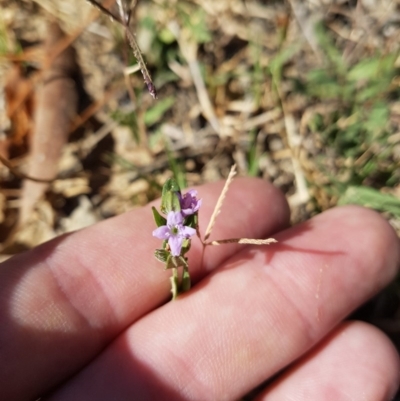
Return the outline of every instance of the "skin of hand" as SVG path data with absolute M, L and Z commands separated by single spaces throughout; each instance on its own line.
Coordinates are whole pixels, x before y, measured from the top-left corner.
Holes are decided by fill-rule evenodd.
M 353 206 L 335 208 L 291 228 L 289 224 L 289 209 L 283 195 L 267 181 L 239 178 L 233 182 L 212 234 L 212 239 L 241 237 L 254 238 L 274 237 L 279 242 L 268 246 L 246 246 L 234 244 L 206 247 L 204 254 L 200 242 L 194 238 L 189 255 L 189 266 L 194 286 L 189 292 L 170 303 L 170 274 L 152 255 L 161 242 L 150 235 L 155 227 L 149 206 L 110 219 L 83 230 L 62 236 L 2 263 L 0 270 L 0 386 L 2 399 L 12 401 L 41 399 L 55 401 L 78 400 L 236 400 L 267 379 L 271 381 L 258 400 L 390 400 L 395 394 L 399 381 L 399 358 L 394 346 L 379 330 L 365 323 L 342 321 L 355 309 L 382 289 L 395 277 L 400 261 L 399 240 L 388 223 L 373 211 Z M 203 203 L 200 213 L 200 232 L 204 231 L 223 184 L 216 183 L 197 188 Z

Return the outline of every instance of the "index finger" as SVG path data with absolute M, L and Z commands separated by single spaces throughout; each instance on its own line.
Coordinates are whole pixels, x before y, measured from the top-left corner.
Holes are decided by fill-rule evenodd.
M 3 263 L 0 272 L 0 360 L 0 388 L 5 399 L 12 400 L 34 399 L 62 381 L 87 363 L 126 327 L 168 299 L 169 295 L 169 273 L 162 271 L 162 265 L 153 258 L 154 249 L 160 244 L 150 235 L 154 227 L 149 206 L 106 221 L 84 230 L 55 239 L 33 250 L 15 257 Z M 288 225 L 289 214 L 287 205 L 282 194 L 269 183 L 254 179 L 238 179 L 232 184 L 227 201 L 219 219 L 220 224 L 214 230 L 217 238 L 240 236 L 260 238 L 268 236 Z M 190 268 L 195 282 L 237 251 L 237 244 L 207 250 L 201 266 L 201 247 L 197 242 L 191 251 Z M 222 187 L 222 182 L 199 188 L 199 196 L 204 199 L 200 219 L 200 227 L 205 226 Z

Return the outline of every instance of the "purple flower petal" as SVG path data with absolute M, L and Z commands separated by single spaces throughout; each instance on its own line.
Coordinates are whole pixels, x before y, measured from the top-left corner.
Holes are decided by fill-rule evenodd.
M 194 228 L 186 226 L 182 226 L 179 233 L 182 237 L 187 238 L 191 237 L 192 236 L 196 233 L 196 230 Z
M 167 240 L 170 248 L 171 254 L 174 256 L 180 256 L 181 251 L 183 243 L 183 241 L 196 233 L 196 230 L 190 227 L 182 225 L 184 218 L 180 212 L 169 211 L 167 218 L 167 225 L 161 226 L 153 231 L 153 236 L 154 236 L 160 239 Z
M 170 230 L 168 226 L 161 226 L 159 227 L 152 232 L 153 236 L 158 238 L 161 239 L 168 239 L 170 236 Z
M 201 205 L 202 201 L 201 199 L 199 200 L 196 198 L 197 194 L 197 190 L 189 190 L 186 194 L 180 197 L 181 212 L 183 216 L 188 216 L 193 214 L 197 212 L 199 209 Z
M 167 216 L 167 224 L 169 227 L 179 225 L 181 225 L 183 221 L 183 217 L 181 213 L 182 212 L 178 212 L 170 211 Z
M 171 249 L 171 254 L 174 256 L 178 256 L 180 255 L 183 241 L 183 238 L 176 235 L 175 236 L 171 236 L 168 241 L 168 243 Z

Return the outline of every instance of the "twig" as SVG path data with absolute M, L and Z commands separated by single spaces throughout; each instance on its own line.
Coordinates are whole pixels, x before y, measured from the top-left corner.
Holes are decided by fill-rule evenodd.
M 116 15 L 111 12 L 100 3 L 94 0 L 87 0 L 88 2 L 97 8 L 102 12 L 108 16 L 113 20 L 119 23 L 125 27 L 126 29 L 126 25 L 125 23 L 120 17 Z
M 130 16 L 130 12 L 128 13 L 125 8 L 122 2 L 122 0 L 116 0 L 116 2 L 118 6 L 119 11 L 121 19 L 125 22 L 125 25 L 127 25 L 129 24 Z
M 12 165 L 10 161 L 0 155 L 0 162 L 6 166 L 17 178 L 24 179 L 40 183 L 51 183 L 57 178 L 55 177 L 51 179 L 43 179 L 32 177 L 23 173 L 19 171 Z

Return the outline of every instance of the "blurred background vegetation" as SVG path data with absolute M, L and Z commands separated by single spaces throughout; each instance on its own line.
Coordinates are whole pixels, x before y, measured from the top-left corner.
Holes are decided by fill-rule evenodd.
M 226 177 L 232 164 L 237 163 L 239 174 L 269 179 L 286 194 L 292 210 L 292 222 L 297 223 L 336 205 L 354 203 L 373 208 L 380 212 L 400 235 L 400 78 L 399 73 L 400 1 L 378 0 L 274 0 L 142 0 L 138 3 L 124 2 L 132 11 L 130 29 L 135 35 L 158 92 L 157 101 L 150 96 L 125 37 L 123 28 L 84 0 L 0 0 L 0 155 L 7 161 L 0 168 L 0 251 L 4 258 L 65 232 L 76 229 L 145 204 L 158 197 L 165 179 L 174 174 L 183 188 Z M 35 150 L 30 144 L 35 137 L 53 145 L 58 137 L 54 129 L 38 129 L 37 115 L 43 106 L 38 91 L 45 83 L 46 72 L 69 43 L 76 51 L 74 65 L 68 76 L 75 83 L 74 114 L 60 142 L 60 152 L 48 160 L 47 171 L 55 169 L 56 180 L 37 172 L 36 178 L 46 178 L 36 202 L 21 219 L 20 208 L 33 193 L 26 176 L 34 171 Z M 383 328 L 399 343 L 397 324 L 399 289 L 395 282 L 391 287 L 358 313 Z M 53 36 L 56 22 L 66 35 L 48 47 L 44 42 Z M 112 0 L 102 2 L 117 15 L 119 11 Z M 57 110 L 56 121 L 64 121 L 67 111 Z

